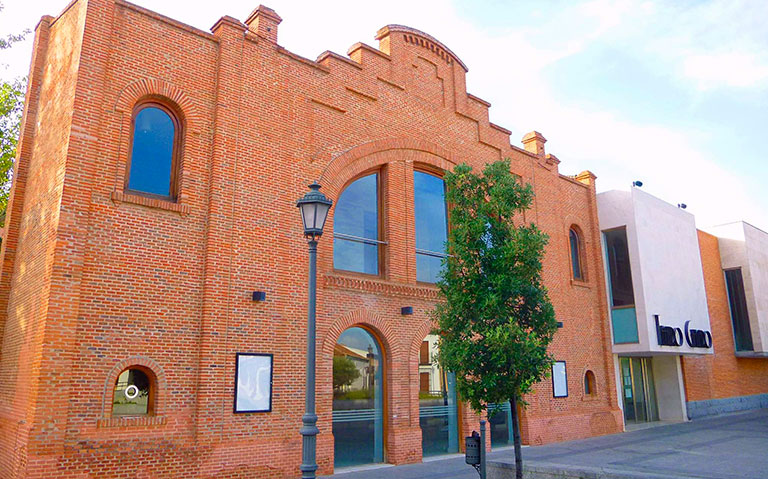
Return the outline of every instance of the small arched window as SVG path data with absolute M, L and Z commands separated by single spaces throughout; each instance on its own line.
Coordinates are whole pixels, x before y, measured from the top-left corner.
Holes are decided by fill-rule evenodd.
M 591 370 L 587 370 L 585 374 L 584 381 L 584 387 L 585 395 L 592 396 L 596 395 L 596 390 L 595 375 Z
M 448 228 L 447 219 L 447 210 L 445 198 L 445 184 L 442 178 L 425 172 L 414 171 L 414 208 L 416 251 L 416 265 L 417 281 L 432 283 L 436 283 L 442 268 L 442 261 L 447 255 L 445 250 L 446 246 Z
M 362 177 L 349 184 L 340 195 L 334 210 L 334 269 L 374 275 L 379 275 L 380 247 L 384 243 L 380 240 L 379 213 L 379 173 L 374 173 Z
M 149 370 L 145 368 L 135 366 L 124 370 L 118 377 L 115 384 L 112 403 L 112 416 L 139 416 L 152 415 L 154 412 L 155 378 L 153 373 Z
M 126 187 L 129 191 L 174 200 L 176 195 L 176 170 L 178 166 L 180 127 L 177 117 L 170 109 L 157 102 L 145 102 L 138 105 L 134 110 L 132 124 L 132 140 L 129 158 L 128 172 Z
M 576 227 L 571 227 L 569 231 L 569 238 L 573 279 L 582 281 L 585 280 L 582 260 L 581 237 Z

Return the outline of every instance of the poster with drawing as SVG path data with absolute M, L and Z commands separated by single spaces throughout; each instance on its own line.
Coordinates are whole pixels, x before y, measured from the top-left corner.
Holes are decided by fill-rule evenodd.
M 236 362 L 234 413 L 271 412 L 272 381 L 272 366 L 273 358 L 272 354 L 237 353 Z

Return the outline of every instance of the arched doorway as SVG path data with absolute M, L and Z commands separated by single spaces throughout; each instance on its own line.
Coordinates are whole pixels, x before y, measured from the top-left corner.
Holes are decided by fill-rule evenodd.
M 458 416 L 456 391 L 455 386 L 455 375 L 442 369 L 435 359 L 438 351 L 437 343 L 438 339 L 437 335 L 430 334 L 425 337 L 421 344 L 419 358 L 419 416 L 422 433 L 422 455 L 425 457 L 459 452 Z
M 383 384 L 382 351 L 376 338 L 367 330 L 359 327 L 353 327 L 344 331 L 340 336 L 334 348 L 333 365 L 333 412 L 332 429 L 334 437 L 334 467 L 341 467 L 384 462 L 383 429 Z

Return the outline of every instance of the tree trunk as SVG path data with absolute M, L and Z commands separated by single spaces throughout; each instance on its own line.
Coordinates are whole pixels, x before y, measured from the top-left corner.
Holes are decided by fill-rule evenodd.
M 517 399 L 515 395 L 510 401 L 512 419 L 513 431 L 513 436 L 515 460 L 516 479 L 523 479 L 523 468 L 521 446 L 521 440 L 519 423 L 518 418 Z

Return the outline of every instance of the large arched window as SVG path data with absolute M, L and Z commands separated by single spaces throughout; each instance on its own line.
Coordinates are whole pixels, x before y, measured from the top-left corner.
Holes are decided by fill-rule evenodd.
M 175 181 L 179 152 L 179 141 L 180 129 L 178 119 L 168 108 L 158 102 L 146 102 L 138 105 L 134 110 L 132 125 L 132 143 L 129 157 L 128 174 L 126 188 L 131 191 L 172 200 L 176 195 Z
M 380 247 L 383 243 L 379 238 L 379 199 L 378 188 L 379 174 L 374 173 L 362 177 L 349 184 L 340 195 L 335 208 L 334 217 L 334 268 L 336 269 L 375 275 L 379 274 Z
M 582 281 L 585 280 L 582 260 L 581 237 L 576 227 L 571 227 L 569 231 L 569 236 L 572 270 L 573 279 Z
M 442 178 L 420 171 L 414 171 L 414 203 L 417 281 L 423 282 L 436 283 L 441 269 L 442 259 L 446 257 L 445 244 L 447 240 L 447 214 L 445 198 L 445 184 Z

